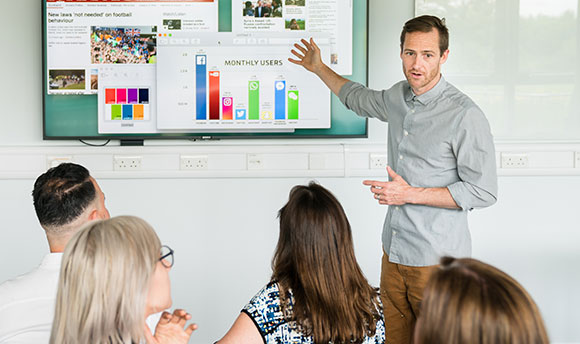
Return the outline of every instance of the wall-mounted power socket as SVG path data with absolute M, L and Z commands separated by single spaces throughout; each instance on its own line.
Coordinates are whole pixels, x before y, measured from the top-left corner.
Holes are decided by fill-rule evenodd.
M 48 156 L 47 159 L 47 169 L 58 166 L 59 164 L 67 162 L 72 162 L 72 156 Z
M 142 160 L 142 156 L 113 156 L 113 166 L 115 171 L 134 171 L 141 170 Z
M 194 156 L 188 155 L 181 155 L 180 158 L 180 170 L 204 170 L 208 169 L 208 156 L 204 155 L 198 155 Z
M 247 157 L 247 169 L 250 170 L 256 170 L 263 169 L 264 165 L 263 156 L 259 154 L 248 154 Z
M 576 168 L 580 168 L 580 151 L 576 151 L 578 152 L 575 152 L 574 157 L 574 167 Z
M 517 153 L 501 152 L 501 168 L 529 168 L 529 161 L 527 153 Z
M 369 157 L 370 169 L 380 169 L 385 170 L 387 166 L 387 156 L 386 154 L 382 154 L 370 153 Z

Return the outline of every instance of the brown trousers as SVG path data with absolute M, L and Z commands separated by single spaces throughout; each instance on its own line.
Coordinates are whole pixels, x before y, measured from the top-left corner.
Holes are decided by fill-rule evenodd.
M 422 298 L 423 290 L 431 274 L 437 267 L 437 265 L 422 267 L 407 266 L 389 262 L 387 253 L 383 253 L 381 270 L 380 295 L 384 310 L 386 341 L 387 344 L 407 344 L 411 343 L 415 323 L 419 313 L 420 302 Z

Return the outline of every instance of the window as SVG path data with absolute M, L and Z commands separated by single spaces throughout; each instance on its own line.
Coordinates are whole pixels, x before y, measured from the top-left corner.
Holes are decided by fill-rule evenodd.
M 496 141 L 559 141 L 580 142 L 580 39 L 579 0 L 416 0 L 416 15 L 431 14 L 445 18 L 450 31 L 450 56 L 443 69 L 445 78 L 471 97 L 485 112 L 490 122 Z

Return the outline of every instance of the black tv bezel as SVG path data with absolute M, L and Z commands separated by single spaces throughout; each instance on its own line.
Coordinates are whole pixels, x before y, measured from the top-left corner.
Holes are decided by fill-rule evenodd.
M 334 139 L 351 138 L 355 139 L 368 138 L 368 119 L 364 117 L 365 125 L 365 129 L 363 134 L 346 135 L 336 134 L 297 135 L 282 133 L 213 133 L 190 133 L 186 132 L 174 133 L 129 134 L 107 134 L 95 136 L 46 136 L 46 109 L 47 85 L 46 17 L 46 6 L 47 0 L 40 0 L 41 6 L 41 21 L 42 55 L 41 59 L 42 67 L 42 128 L 43 140 L 47 141 L 62 140 L 74 141 L 95 140 L 120 140 L 122 146 L 136 146 L 143 145 L 144 140 L 176 140 L 203 141 L 229 139 L 247 139 L 251 140 L 264 139 L 268 140 L 273 139 Z M 366 62 L 365 85 L 368 85 L 369 73 L 369 37 L 368 33 L 369 27 L 369 0 L 366 0 L 366 18 L 365 22 L 366 54 L 365 53 Z M 225 0 L 216 0 L 218 3 Z M 332 93 L 330 97 L 336 97 Z M 309 130 L 307 129 L 296 129 L 299 130 Z

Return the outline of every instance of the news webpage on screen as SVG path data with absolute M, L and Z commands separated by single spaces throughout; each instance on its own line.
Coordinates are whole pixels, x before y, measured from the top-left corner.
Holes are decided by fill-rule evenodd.
M 184 132 L 254 132 L 289 131 L 302 128 L 329 128 L 331 124 L 330 93 L 326 86 L 312 74 L 288 61 L 293 44 L 306 35 L 315 38 L 321 48 L 324 61 L 338 71 L 351 71 L 352 41 L 352 28 L 352 3 L 339 0 L 296 0 L 232 1 L 231 32 L 219 32 L 219 4 L 217 0 L 188 0 L 164 1 L 140 0 L 62 1 L 46 0 L 45 17 L 46 89 L 48 95 L 97 97 L 98 134 L 138 134 Z M 250 19 L 250 6 L 254 14 Z

